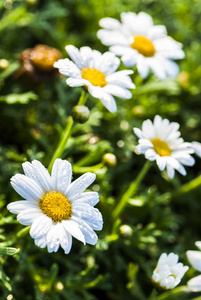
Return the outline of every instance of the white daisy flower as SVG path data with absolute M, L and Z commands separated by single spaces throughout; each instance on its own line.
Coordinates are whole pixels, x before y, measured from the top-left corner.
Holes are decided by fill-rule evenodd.
M 173 178 L 176 170 L 183 175 L 186 175 L 186 171 L 183 166 L 192 166 L 195 162 L 194 158 L 189 155 L 194 153 L 191 143 L 185 143 L 183 139 L 180 136 L 181 133 L 178 130 L 180 125 L 174 121 L 170 123 L 168 119 L 162 119 L 160 116 L 156 115 L 154 119 L 153 123 L 149 119 L 143 122 L 142 126 L 142 130 L 134 127 L 134 132 L 139 138 L 139 145 L 137 145 L 136 150 L 139 154 L 144 154 L 147 159 L 151 161 L 156 161 L 158 166 L 161 171 L 166 168 L 170 178 Z
M 17 215 L 17 218 L 20 223 L 27 226 L 31 225 L 30 234 L 35 241 L 36 245 L 42 248 L 47 247 L 48 252 L 57 252 L 60 245 L 66 254 L 70 252 L 72 244 L 72 236 L 84 243 L 95 245 L 98 238 L 94 230 L 101 230 L 103 225 L 102 216 L 98 209 L 92 207 L 99 202 L 99 197 L 97 192 L 87 192 L 83 193 L 86 188 L 95 180 L 96 175 L 92 173 L 86 173 L 71 183 L 72 171 L 71 165 L 67 160 L 56 159 L 52 169 L 51 176 L 43 165 L 35 159 L 32 163 L 26 162 L 22 164 L 25 175 L 17 174 L 11 178 L 11 184 L 16 191 L 26 200 L 23 200 L 11 203 L 7 206 L 9 211 Z
M 177 254 L 171 253 L 169 254 L 163 253 L 160 257 L 158 261 L 157 265 L 154 271 L 153 270 L 152 280 L 153 284 L 160 289 L 160 288 L 165 290 L 170 289 L 172 289 L 177 286 L 180 282 L 185 273 L 189 268 L 188 266 L 183 266 L 183 264 L 182 263 L 178 263 L 179 258 Z
M 134 72 L 130 70 L 126 70 L 115 72 L 120 65 L 120 61 L 113 53 L 109 52 L 102 54 L 99 51 L 93 50 L 89 47 L 81 47 L 79 51 L 75 46 L 69 45 L 65 47 L 67 52 L 73 61 L 73 62 L 68 59 L 61 59 L 54 63 L 54 67 L 58 68 L 60 73 L 69 77 L 66 82 L 70 87 L 82 86 L 86 87 L 89 93 L 94 97 L 100 99 L 103 104 L 110 112 L 114 112 L 117 110 L 116 103 L 112 95 L 122 98 L 129 99 L 132 97 L 132 93 L 127 89 L 134 89 L 135 86 L 128 75 Z
M 200 157 L 201 159 L 201 143 L 194 141 L 191 143 L 193 149 L 194 149 L 196 155 Z
M 187 257 L 190 263 L 193 267 L 194 268 L 200 272 L 201 272 L 201 251 L 191 251 L 187 251 Z M 194 292 L 198 292 L 201 291 L 201 275 L 199 275 L 189 280 L 187 284 L 190 290 Z M 201 241 L 198 241 L 194 244 L 201 250 Z
M 154 26 L 151 16 L 143 12 L 136 14 L 132 12 L 121 13 L 121 23 L 115 19 L 111 18 L 104 18 L 100 20 L 100 26 L 104 28 L 104 29 L 99 30 L 97 34 L 102 43 L 110 47 L 110 51 L 111 51 L 120 56 L 125 66 L 129 67 L 136 65 L 139 73 L 142 78 L 146 78 L 149 72 L 150 68 L 155 75 L 155 76 L 164 81 L 165 77 L 175 78 L 179 71 L 178 65 L 171 60 L 176 59 L 180 59 L 184 58 L 184 53 L 182 49 L 182 45 L 167 35 L 166 26 L 161 25 Z

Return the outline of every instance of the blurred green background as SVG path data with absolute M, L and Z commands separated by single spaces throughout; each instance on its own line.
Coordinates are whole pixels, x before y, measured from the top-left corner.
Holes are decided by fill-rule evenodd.
M 181 134 L 185 141 L 201 141 L 201 13 L 201 2 L 197 0 L 146 0 L 142 1 L 120 0 L 48 0 L 4 1 L 0 0 L 0 6 L 0 194 L 1 217 L 0 222 L 0 246 L 8 246 L 20 248 L 20 252 L 13 256 L 0 256 L 0 291 L 1 299 L 24 299 L 29 300 L 48 299 L 82 299 L 141 300 L 148 299 L 152 289 L 151 276 L 161 252 L 176 252 L 180 257 L 180 261 L 188 265 L 185 251 L 195 249 L 194 242 L 200 239 L 200 224 L 201 206 L 200 201 L 201 187 L 181 195 L 175 192 L 179 187 L 200 175 L 201 161 L 197 156 L 195 167 L 187 167 L 187 177 L 176 174 L 173 180 L 169 179 L 165 171 L 161 173 L 154 164 L 135 197 L 131 199 L 121 219 L 113 227 L 111 214 L 116 204 L 145 163 L 145 157 L 134 154 L 137 140 L 133 133 L 133 126 L 141 127 L 142 122 L 148 118 L 153 119 L 156 114 L 180 123 Z M 73 131 L 62 158 L 66 158 L 76 166 L 88 167 L 101 163 L 104 154 L 110 152 L 116 155 L 117 164 L 113 166 L 106 164 L 100 169 L 93 168 L 97 175 L 97 179 L 90 189 L 100 193 L 100 201 L 97 207 L 103 214 L 104 229 L 98 233 L 99 239 L 97 246 L 84 246 L 74 239 L 72 249 L 69 255 L 65 255 L 61 249 L 57 253 L 49 254 L 46 249 L 41 249 L 36 246 L 24 227 L 16 221 L 16 216 L 9 214 L 5 205 L 20 198 L 10 185 L 10 177 L 18 172 L 22 173 L 22 162 L 37 159 L 47 166 L 71 111 L 81 95 L 82 88 L 71 88 L 66 85 L 66 78 L 57 76 L 44 81 L 33 78 L 31 73 L 23 73 L 19 57 L 25 49 L 32 48 L 39 44 L 44 44 L 60 50 L 63 58 L 67 57 L 64 47 L 69 43 L 78 47 L 87 46 L 105 53 L 109 48 L 102 45 L 96 35 L 99 28 L 99 20 L 104 17 L 120 18 L 120 13 L 128 11 L 137 12 L 143 11 L 151 15 L 155 24 L 164 24 L 167 28 L 168 34 L 183 44 L 186 58 L 179 62 L 181 72 L 175 80 L 160 81 L 151 74 L 146 80 L 142 80 L 135 69 L 132 78 L 137 88 L 133 92 L 133 98 L 128 100 L 117 99 L 118 113 L 112 114 L 105 109 L 99 100 L 89 97 L 86 103 L 91 112 L 89 120 L 84 124 L 77 124 Z M 163 293 L 158 299 L 194 299 L 200 295 L 187 293 L 175 289 L 175 291 Z M 194 275 L 195 271 L 190 268 L 182 282 L 183 286 Z M 79 168 L 74 168 L 74 179 L 80 176 Z

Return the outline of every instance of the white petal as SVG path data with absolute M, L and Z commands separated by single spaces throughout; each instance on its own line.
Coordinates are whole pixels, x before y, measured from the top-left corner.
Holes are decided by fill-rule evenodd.
M 42 215 L 43 215 L 43 214 L 39 208 L 31 208 L 24 210 L 17 215 L 17 219 L 22 225 L 26 225 L 27 226 L 32 225 L 32 224 L 34 220 Z
M 131 67 L 135 65 L 136 65 L 137 61 L 139 55 L 137 51 L 133 50 L 131 51 L 133 52 L 130 51 L 123 55 L 121 59 L 123 63 L 126 67 Z M 112 47 L 110 47 L 112 51 L 113 51 Z
M 115 100 L 114 100 L 113 96 L 103 91 L 103 89 L 99 87 L 92 87 L 94 86 L 88 88 L 89 92 L 93 97 L 100 99 L 100 100 L 105 107 L 111 112 L 116 112 L 117 109 Z
M 158 261 L 157 266 L 157 267 L 162 266 L 165 264 L 166 264 L 167 260 L 167 254 L 166 253 L 162 253 Z
M 193 166 L 195 163 L 195 159 L 189 155 L 186 155 L 178 159 L 180 163 L 182 163 L 184 165 L 189 166 Z
M 84 62 L 81 56 L 80 52 L 77 48 L 72 45 L 69 45 L 65 47 L 66 50 L 71 58 L 80 69 L 82 69 L 84 66 Z
M 158 26 L 154 26 L 149 29 L 147 37 L 152 40 L 154 40 L 162 37 L 167 34 L 167 31 L 165 26 L 161 25 L 156 25 Z
M 36 208 L 38 207 L 37 204 L 30 202 L 31 201 L 21 200 L 23 201 L 19 201 L 13 202 L 7 205 L 7 209 L 12 213 L 17 214 L 26 209 L 31 208 Z
M 167 166 L 167 171 L 168 175 L 172 180 L 173 176 L 174 178 L 175 172 L 174 168 L 168 165 Z
M 60 224 L 58 234 L 60 242 L 61 247 L 64 249 L 65 254 L 68 254 L 70 252 L 72 245 L 72 237 L 70 233 L 69 235 L 68 231 L 67 233 L 63 225 L 63 223 L 58 223 Z
M 147 59 L 147 63 L 155 75 L 157 77 L 161 80 L 165 80 L 166 78 L 166 74 L 163 66 L 157 58 L 156 54 L 153 58 L 151 58 Z
M 139 139 L 140 146 L 141 145 L 148 146 L 149 147 L 153 147 L 153 145 L 150 140 L 149 140 L 145 138 L 143 138 Z
M 82 204 L 75 202 L 74 202 L 72 206 L 73 215 L 74 215 L 82 219 L 90 225 L 93 229 L 98 230 L 102 230 L 103 225 L 103 221 L 102 216 L 98 209 L 94 208 L 87 204 Z
M 72 174 L 72 167 L 70 163 L 68 161 L 60 159 L 56 159 L 53 165 L 52 170 L 51 177 L 52 181 L 53 189 L 62 193 L 64 193 L 71 182 Z
M 137 62 L 137 69 L 139 73 L 142 78 L 146 78 L 148 75 L 149 71 L 149 67 L 146 61 L 146 57 L 145 59 L 142 55 L 138 55 Z
M 198 155 L 201 159 L 201 143 L 194 141 L 193 143 L 192 141 L 192 146 L 194 150 L 196 155 Z
M 121 98 L 128 99 L 130 99 L 132 97 L 132 93 L 128 90 L 124 88 L 120 87 L 117 85 L 107 84 L 103 89 L 105 92 Z
M 76 222 L 71 219 L 72 220 L 66 220 L 64 221 L 63 219 L 62 223 L 66 231 L 70 234 L 75 238 L 84 243 L 85 245 L 86 243 L 85 238 L 80 228 L 79 229 L 79 225 Z
M 90 186 L 92 182 L 96 179 L 96 175 L 93 173 L 88 172 L 81 176 L 69 185 L 65 193 L 66 197 L 71 201 L 75 200 L 79 195 L 83 193 L 88 186 Z
M 155 160 L 157 155 L 156 156 L 156 152 L 152 149 L 150 149 L 145 152 L 145 157 L 150 160 L 153 161 Z
M 132 70 L 121 70 L 123 71 L 119 71 L 114 73 L 107 76 L 107 82 L 115 82 L 117 80 L 121 79 L 122 77 L 129 78 L 131 78 L 126 75 L 130 75 L 134 73 L 133 72 Z
M 45 248 L 47 246 L 46 235 L 43 236 L 34 240 L 35 244 L 36 245 L 41 248 Z
M 140 138 L 144 138 L 143 132 L 138 128 L 133 128 L 135 134 Z
M 98 39 L 99 38 L 103 44 L 108 46 L 113 45 L 117 45 L 115 44 L 121 45 L 125 45 L 129 46 L 129 44 L 128 40 L 121 31 L 115 30 L 113 31 L 102 29 L 97 32 Z
M 87 80 L 83 79 L 72 78 L 68 78 L 66 81 L 66 82 L 69 86 L 74 87 L 88 85 L 89 82 Z
M 201 241 L 197 241 L 196 243 L 195 241 L 195 245 L 201 250 Z
M 60 223 L 56 223 L 58 224 L 54 224 L 48 232 L 46 238 L 48 251 L 49 253 L 56 252 L 57 252 L 60 245 L 59 234 L 60 227 Z
M 192 266 L 197 270 L 201 272 L 201 251 L 188 251 L 186 252 L 187 256 L 187 257 Z
M 86 46 L 85 47 L 81 47 L 80 49 L 80 53 L 83 63 L 82 62 L 83 68 L 93 68 L 94 62 L 93 55 L 93 51 L 90 47 Z
M 86 243 L 93 245 L 95 245 L 97 242 L 98 238 L 96 234 L 93 230 L 86 222 L 81 219 L 77 217 L 73 216 L 73 220 L 74 220 L 78 223 L 81 230 L 85 238 Z
M 99 22 L 100 26 L 106 29 L 117 29 L 121 28 L 121 23 L 117 20 L 112 18 L 106 17 L 108 18 L 102 18 Z
M 37 181 L 42 187 L 45 191 L 49 191 L 52 190 L 52 186 L 50 174 L 49 174 L 47 169 L 38 161 L 37 160 L 33 160 L 32 163 L 33 168 L 37 178 Z
M 158 155 L 157 154 L 156 161 L 158 166 L 161 171 L 163 171 L 165 169 L 166 163 L 166 159 L 165 158 Z
M 190 290 L 194 292 L 200 292 L 201 290 L 201 275 L 200 275 L 198 276 L 197 276 L 187 282 L 187 284 Z
M 30 230 L 30 234 L 32 238 L 37 239 L 38 239 L 47 234 L 47 233 L 53 225 L 53 221 L 47 216 L 43 214 L 41 216 L 34 220 Z
M 73 201 L 76 203 L 84 203 L 88 204 L 92 206 L 95 206 L 99 201 L 99 194 L 96 192 L 86 192 L 82 194 L 75 200 Z
M 54 67 L 59 69 L 59 72 L 64 75 L 67 76 L 75 78 L 81 78 L 81 72 L 80 70 L 75 63 L 70 60 L 66 58 L 67 59 L 61 59 L 54 63 Z
M 95 67 L 104 74 L 107 75 L 114 73 L 119 66 L 120 64 L 120 59 L 116 57 L 114 53 L 110 52 L 105 52 L 97 62 Z
M 36 181 L 24 175 L 20 174 L 17 174 L 11 178 L 11 184 L 18 194 L 20 194 L 24 199 L 35 202 L 39 200 L 42 196 L 43 195 L 43 191 Z
M 172 79 L 176 78 L 176 77 L 179 73 L 179 66 L 174 62 L 167 59 L 163 59 L 161 62 L 163 65 L 165 69 L 165 71 L 168 77 L 172 78 Z
M 177 171 L 184 176 L 186 175 L 186 171 L 184 167 L 180 164 L 179 168 L 177 168 Z
M 179 256 L 175 254 L 172 252 L 167 256 L 167 263 L 169 266 L 173 266 L 177 264 L 179 259 Z

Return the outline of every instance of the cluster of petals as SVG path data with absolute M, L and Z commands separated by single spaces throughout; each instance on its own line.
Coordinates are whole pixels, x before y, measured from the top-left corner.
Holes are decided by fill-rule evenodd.
M 189 268 L 188 266 L 184 266 L 183 263 L 178 262 L 179 258 L 178 255 L 175 254 L 171 252 L 170 254 L 163 253 L 160 257 L 158 261 L 157 265 L 154 271 L 153 270 L 152 281 L 160 290 L 160 288 L 165 290 L 170 289 L 172 289 L 177 286 L 180 282 L 185 273 Z
M 193 141 L 191 144 L 193 149 L 194 149 L 195 154 L 199 157 L 201 158 L 201 143 L 197 142 L 198 141 Z
M 144 121 L 142 125 L 142 131 L 138 128 L 134 128 L 134 132 L 139 138 L 139 143 L 136 147 L 136 151 L 140 154 L 144 154 L 147 159 L 151 161 L 155 161 L 162 172 L 166 167 L 169 178 L 173 178 L 176 170 L 183 175 L 186 175 L 186 169 L 182 166 L 190 166 L 194 165 L 195 161 L 193 157 L 190 154 L 194 153 L 191 143 L 184 142 L 184 141 L 180 136 L 180 131 L 178 130 L 180 126 L 177 122 L 171 122 L 167 119 L 163 119 L 158 115 L 156 115 L 153 122 L 149 119 Z M 166 155 L 161 155 L 159 150 L 165 146 L 168 150 Z M 154 141 L 158 141 L 158 150 L 156 145 L 154 143 Z
M 104 18 L 100 20 L 100 25 L 103 29 L 99 30 L 97 34 L 102 43 L 110 47 L 110 51 L 111 51 L 120 56 L 125 66 L 130 67 L 136 65 L 139 73 L 142 78 L 146 78 L 149 72 L 150 68 L 155 75 L 155 76 L 164 81 L 165 77 L 175 78 L 179 71 L 179 66 L 172 60 L 184 58 L 184 53 L 182 49 L 182 45 L 167 35 L 166 27 L 162 25 L 154 25 L 151 16 L 143 12 L 137 14 L 132 12 L 123 12 L 121 15 L 121 22 L 112 18 Z M 140 41 L 140 45 L 134 46 L 135 39 Z
M 66 81 L 69 86 L 73 87 L 82 86 L 86 87 L 89 93 L 94 97 L 100 99 L 103 105 L 111 112 L 116 112 L 117 109 L 115 100 L 113 96 L 116 96 L 122 98 L 129 99 L 132 97 L 132 93 L 127 89 L 134 89 L 135 86 L 131 79 L 128 75 L 132 74 L 134 72 L 131 70 L 124 70 L 115 72 L 120 64 L 120 60 L 111 52 L 106 52 L 103 54 L 96 50 L 93 50 L 89 47 L 81 47 L 80 50 L 72 45 L 65 46 L 65 48 L 70 57 L 72 61 L 67 58 L 65 59 L 61 59 L 54 63 L 54 67 L 58 68 L 60 73 L 64 75 L 69 77 Z M 97 74 L 102 77 L 102 82 L 99 83 L 97 79 L 93 79 Z M 82 74 L 86 70 L 91 73 L 88 79 Z M 94 80 L 96 82 L 94 85 Z
M 187 251 L 187 257 L 190 263 L 197 271 L 201 272 L 201 251 L 197 251 L 196 251 L 191 250 Z M 200 292 L 201 290 L 201 275 L 199 275 L 189 280 L 187 284 L 190 290 L 194 292 Z M 201 250 L 201 241 L 198 241 L 194 244 Z
M 21 174 L 17 174 L 11 178 L 11 184 L 24 200 L 13 202 L 8 205 L 8 210 L 17 215 L 17 219 L 22 225 L 31 226 L 30 233 L 31 237 L 35 240 L 35 244 L 42 248 L 47 247 L 49 253 L 56 252 L 61 245 L 67 255 L 70 252 L 72 244 L 72 236 L 84 243 L 95 245 L 98 239 L 94 230 L 101 230 L 103 225 L 102 216 L 98 209 L 92 207 L 99 202 L 99 197 L 97 192 L 87 192 L 83 193 L 88 186 L 95 180 L 96 175 L 92 173 L 86 173 L 71 183 L 72 173 L 72 166 L 67 160 L 56 159 L 53 166 L 51 176 L 47 170 L 39 161 L 35 160 L 32 163 L 28 162 L 23 163 L 23 168 L 25 175 Z M 72 214 L 70 218 L 56 222 L 41 210 L 39 202 L 46 193 L 53 191 L 60 194 L 67 198 L 72 208 Z M 53 206 L 58 204 L 54 203 Z

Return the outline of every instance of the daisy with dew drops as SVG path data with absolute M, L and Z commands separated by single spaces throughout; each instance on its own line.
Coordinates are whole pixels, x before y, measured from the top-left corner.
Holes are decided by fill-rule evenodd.
M 56 159 L 53 165 L 51 176 L 45 167 L 38 161 L 26 162 L 22 164 L 25 175 L 21 174 L 17 174 L 11 178 L 11 185 L 25 200 L 18 201 L 10 203 L 7 207 L 9 211 L 17 215 L 17 220 L 22 224 L 26 226 L 31 226 L 30 233 L 31 237 L 35 240 L 35 244 L 42 248 L 47 247 L 48 252 L 57 252 L 60 245 L 66 254 L 70 252 L 72 244 L 72 236 L 85 244 L 87 243 L 93 245 L 97 243 L 98 238 L 94 230 L 102 230 L 103 222 L 101 213 L 94 206 L 99 202 L 99 197 L 97 192 L 87 192 L 83 193 L 88 186 L 95 180 L 96 175 L 89 172 L 81 176 L 71 183 L 72 173 L 72 166 L 68 161 L 60 159 Z
M 158 261 L 157 265 L 154 271 L 151 279 L 155 287 L 160 290 L 166 290 L 175 288 L 180 282 L 182 278 L 186 272 L 189 268 L 188 266 L 184 266 L 183 263 L 178 262 L 179 258 L 177 254 L 171 253 L 170 254 L 162 253 Z
M 197 271 L 201 272 L 201 251 L 197 251 L 190 250 L 186 252 L 187 256 L 187 257 L 190 263 Z M 190 280 L 189 280 L 187 284 L 190 290 L 194 292 L 200 292 L 201 290 L 201 275 L 197 275 L 199 276 L 196 276 Z M 197 241 L 195 244 L 199 249 L 200 250 L 201 250 L 201 241 Z
M 176 170 L 183 175 L 186 175 L 186 169 L 182 166 L 190 166 L 194 165 L 195 161 L 193 157 L 190 154 L 194 153 L 191 143 L 187 143 L 180 137 L 179 124 L 175 122 L 171 122 L 167 119 L 162 119 L 160 116 L 156 115 L 153 122 L 149 119 L 143 122 L 142 126 L 142 130 L 134 127 L 134 132 L 139 138 L 139 143 L 136 147 L 136 151 L 140 154 L 145 154 L 145 158 L 151 161 L 155 161 L 162 172 L 166 167 L 169 178 L 173 178 Z
M 166 77 L 175 78 L 179 72 L 179 66 L 172 60 L 176 59 L 180 59 L 184 58 L 184 53 L 182 49 L 182 45 L 167 35 L 166 27 L 162 25 L 154 25 L 151 16 L 144 12 L 141 12 L 137 14 L 132 12 L 123 12 L 121 15 L 121 22 L 112 18 L 104 18 L 100 20 L 100 25 L 103 29 L 99 30 L 97 34 L 99 38 L 104 45 L 111 46 L 109 50 L 120 56 L 125 66 L 130 67 L 136 65 L 139 73 L 142 78 L 148 77 L 149 69 L 151 69 L 155 76 L 162 80 L 166 79 Z
M 102 54 L 98 50 L 93 50 L 89 47 L 81 47 L 80 50 L 72 45 L 65 46 L 67 52 L 72 60 L 67 59 L 60 59 L 54 63 L 54 67 L 59 69 L 59 72 L 64 75 L 69 77 L 66 81 L 69 86 L 74 87 L 80 86 L 84 86 L 93 97 L 98 98 L 107 109 L 111 112 L 116 112 L 117 109 L 115 100 L 113 96 L 128 99 L 132 98 L 132 93 L 127 89 L 133 89 L 136 87 L 128 75 L 132 74 L 134 71 L 128 70 L 116 71 L 120 64 L 120 60 L 113 53 L 109 52 Z

